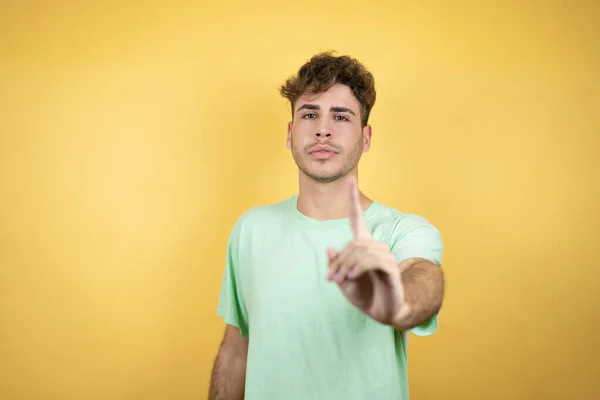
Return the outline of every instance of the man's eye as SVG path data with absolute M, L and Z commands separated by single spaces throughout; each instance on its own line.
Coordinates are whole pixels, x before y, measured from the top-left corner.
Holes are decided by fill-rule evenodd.
M 339 115 L 335 117 L 338 121 L 349 121 L 348 118 L 347 118 L 343 116 Z
M 311 119 L 316 117 L 316 114 L 312 113 L 307 113 L 309 114 L 306 114 L 302 117 L 304 118 Z

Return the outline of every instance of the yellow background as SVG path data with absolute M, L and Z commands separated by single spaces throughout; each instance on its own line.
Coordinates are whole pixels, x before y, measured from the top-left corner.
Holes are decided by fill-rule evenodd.
M 227 236 L 236 218 L 250 206 L 274 202 L 296 191 L 296 169 L 284 143 L 289 107 L 277 92 L 278 86 L 316 51 L 332 49 L 358 57 L 375 73 L 378 96 L 371 120 L 374 129 L 372 150 L 363 158 L 361 184 L 368 195 L 400 210 L 424 215 L 440 228 L 445 238 L 448 290 L 438 333 L 431 337 L 410 339 L 410 379 L 413 400 L 599 399 L 600 271 L 598 257 L 600 218 L 600 35 L 598 2 L 507 2 L 493 3 L 345 1 L 291 2 L 122 2 L 0 1 L 0 399 L 206 399 L 209 374 L 224 325 L 215 315 Z

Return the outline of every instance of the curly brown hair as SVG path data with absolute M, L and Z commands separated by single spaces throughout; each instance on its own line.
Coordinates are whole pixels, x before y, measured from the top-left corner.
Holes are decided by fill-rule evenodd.
M 348 56 L 335 56 L 333 52 L 322 52 L 314 56 L 300 68 L 297 75 L 289 78 L 280 88 L 280 94 L 290 101 L 293 118 L 295 102 L 305 93 L 315 94 L 324 92 L 337 83 L 348 86 L 361 105 L 361 122 L 363 127 L 367 125 L 371 111 L 376 99 L 376 94 L 373 75 L 357 60 Z

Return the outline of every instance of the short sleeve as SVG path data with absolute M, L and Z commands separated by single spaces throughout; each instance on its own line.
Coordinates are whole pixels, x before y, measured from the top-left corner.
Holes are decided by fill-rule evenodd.
M 393 230 L 390 248 L 398 263 L 406 259 L 415 257 L 425 259 L 441 267 L 442 263 L 443 249 L 443 243 L 440 231 L 426 219 L 420 216 L 413 214 L 405 214 L 399 218 Z M 438 313 L 426 322 L 410 330 L 418 336 L 425 336 L 433 334 L 437 330 L 438 324 Z
M 240 221 L 238 221 L 234 227 L 229 237 L 226 255 L 225 269 L 222 278 L 217 310 L 217 315 L 223 318 L 225 323 L 237 327 L 240 331 L 243 337 L 248 338 L 249 334 L 248 319 L 246 307 L 241 289 L 240 270 Z

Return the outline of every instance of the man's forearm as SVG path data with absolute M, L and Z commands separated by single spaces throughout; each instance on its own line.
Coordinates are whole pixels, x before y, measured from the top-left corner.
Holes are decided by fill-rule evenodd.
M 221 346 L 213 366 L 209 391 L 209 400 L 243 400 L 244 396 L 246 369 L 246 357 L 240 356 L 240 352 L 232 345 Z
M 392 325 L 400 330 L 409 330 L 427 321 L 439 311 L 442 304 L 444 292 L 444 277 L 441 268 L 426 261 L 418 261 L 402 270 L 401 274 L 401 278 L 404 289 L 404 307 Z

